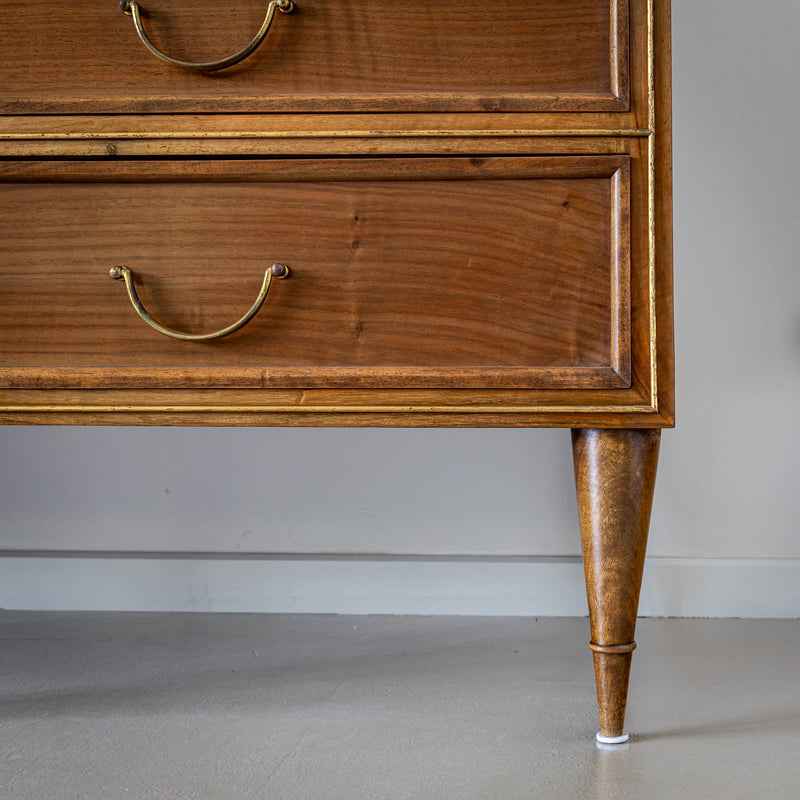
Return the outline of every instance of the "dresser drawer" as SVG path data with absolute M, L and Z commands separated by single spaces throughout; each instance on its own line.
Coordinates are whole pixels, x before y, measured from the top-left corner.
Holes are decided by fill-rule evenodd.
M 191 162 L 3 163 L 0 184 L 0 380 L 5 387 L 417 387 L 606 388 L 630 385 L 629 157 L 605 155 L 562 157 L 326 159 Z M 128 266 L 144 306 L 165 326 L 196 334 L 224 328 L 242 316 L 258 292 L 266 267 L 279 262 L 290 266 L 289 280 L 273 281 L 262 310 L 242 330 L 215 341 L 179 341 L 152 329 L 136 315 L 122 284 L 108 278 L 111 266 Z
M 669 0 L 425 0 L 297 0 L 121 0 L 76 0 L 0 3 L 0 424 L 72 424 L 571 428 L 603 743 L 621 743 L 634 630 L 661 427 L 673 425 L 670 73 Z
M 24 3 L 1 3 L 7 23 L 0 27 L 0 113 L 161 113 L 351 111 L 625 111 L 629 106 L 629 0 L 505 0 L 501 4 L 477 0 L 431 0 L 421 3 L 399 3 L 394 0 L 299 0 L 291 13 L 275 13 L 270 30 L 257 50 L 237 66 L 218 72 L 196 72 L 167 65 L 149 52 L 138 37 L 130 16 L 123 15 L 115 0 L 76 0 L 67 4 L 34 0 Z M 267 5 L 261 0 L 141 0 L 143 30 L 157 48 L 177 60 L 199 62 L 217 59 L 240 50 L 260 27 Z

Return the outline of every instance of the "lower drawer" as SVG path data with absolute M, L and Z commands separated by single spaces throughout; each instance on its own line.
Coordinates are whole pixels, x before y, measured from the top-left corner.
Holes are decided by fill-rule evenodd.
M 603 155 L 562 157 L 349 158 L 182 162 L 5 162 L 0 169 L 0 387 L 21 388 L 343 388 L 624 388 L 631 384 L 629 156 Z M 111 266 L 127 265 L 145 308 L 164 325 L 190 333 L 215 332 L 241 317 L 257 295 L 266 268 L 276 261 L 290 266 L 290 278 L 273 282 L 261 311 L 242 330 L 211 342 L 168 339 L 137 316 L 121 283 L 108 278 Z

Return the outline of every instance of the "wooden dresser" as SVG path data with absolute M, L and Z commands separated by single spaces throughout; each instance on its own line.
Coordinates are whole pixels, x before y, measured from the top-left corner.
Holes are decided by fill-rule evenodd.
M 9 3 L 0 1 L 5 21 L 0 33 L 0 421 L 9 424 L 571 427 L 603 742 L 622 742 L 629 669 L 661 428 L 673 426 L 669 0 L 430 0 L 426 3 L 346 0 L 160 0 Z

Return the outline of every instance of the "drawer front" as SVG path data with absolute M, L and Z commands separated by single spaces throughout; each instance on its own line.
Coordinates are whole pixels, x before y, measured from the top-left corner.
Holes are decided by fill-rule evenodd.
M 429 0 L 423 3 L 399 3 L 393 0 L 299 0 L 292 13 L 276 13 L 269 33 L 254 54 L 237 66 L 223 71 L 199 73 L 166 65 L 145 49 L 129 17 L 121 12 L 115 0 L 76 0 L 67 4 L 34 0 L 24 3 L 0 3 L 6 22 L 0 29 L 0 113 L 30 113 L 334 111 L 625 111 L 629 106 L 629 0 L 505 0 L 500 4 L 477 0 Z M 144 30 L 158 48 L 175 59 L 196 62 L 214 60 L 239 51 L 259 28 L 266 12 L 263 0 L 220 3 L 216 0 L 141 0 Z
M 0 382 L 4 387 L 383 387 L 604 388 L 630 386 L 629 165 L 627 155 L 563 157 L 344 159 L 131 163 L 4 163 L 0 178 Z M 265 268 L 277 261 L 291 266 L 290 279 L 273 282 L 262 310 L 241 331 L 213 342 L 175 341 L 150 328 L 136 314 L 121 283 L 108 278 L 111 266 L 129 266 L 144 306 L 164 325 L 193 334 L 222 329 L 243 315 L 256 296 Z

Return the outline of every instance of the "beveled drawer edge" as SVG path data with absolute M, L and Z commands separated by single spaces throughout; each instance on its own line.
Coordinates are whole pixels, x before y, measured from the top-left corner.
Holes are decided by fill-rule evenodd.
M 476 389 L 481 390 L 626 389 L 631 387 L 630 358 L 622 359 L 614 352 L 617 362 L 625 360 L 621 366 L 594 367 L 566 366 L 542 367 L 379 367 L 298 367 L 192 368 L 46 367 L 0 367 L 0 389 L 37 390 L 46 385 L 48 389 L 87 390 L 98 389 L 147 390 L 170 389 L 270 389 L 293 390 L 328 389 Z
M 456 102 L 452 96 L 420 91 L 411 102 L 404 94 L 361 95 L 362 108 L 355 108 L 349 95 L 332 93 L 323 95 L 306 94 L 293 96 L 294 109 L 309 113 L 348 113 L 379 114 L 396 112 L 398 105 L 405 102 L 409 113 L 482 113 L 481 104 L 485 102 L 485 95 L 463 92 Z M 631 110 L 628 96 L 618 96 L 612 93 L 565 93 L 506 93 L 493 100 L 486 112 L 506 111 L 512 113 L 626 113 Z M 0 113 L 7 116 L 93 113 L 108 114 L 120 113 L 127 114 L 147 113 L 147 108 L 152 105 L 152 99 L 145 96 L 128 95 L 124 103 L 118 99 L 105 101 L 82 97 L 67 98 L 42 96 L 34 100 L 15 98 L 0 103 Z M 268 99 L 259 95 L 239 95 L 226 101 L 218 96 L 187 95 L 165 98 L 160 101 L 159 112 L 169 114 L 200 114 L 196 108 L 186 109 L 189 103 L 213 105 L 222 113 L 287 113 L 285 100 L 280 96 Z M 82 107 L 91 104 L 95 112 L 82 111 Z
M 263 159 L 184 159 L 176 161 L 110 159 L 106 161 L 86 160 L 54 161 L 50 159 L 19 159 L 0 162 L 0 183 L 54 183 L 115 183 L 145 181 L 160 182 L 209 182 L 354 181 L 374 178 L 376 166 L 392 165 L 392 169 L 383 169 L 380 180 L 465 180 L 566 177 L 573 178 L 612 178 L 617 171 L 629 164 L 631 158 L 625 153 L 592 153 L 572 155 L 532 154 L 487 156 L 467 155 L 457 157 L 418 155 L 396 158 L 370 154 L 362 158 L 315 157 Z

